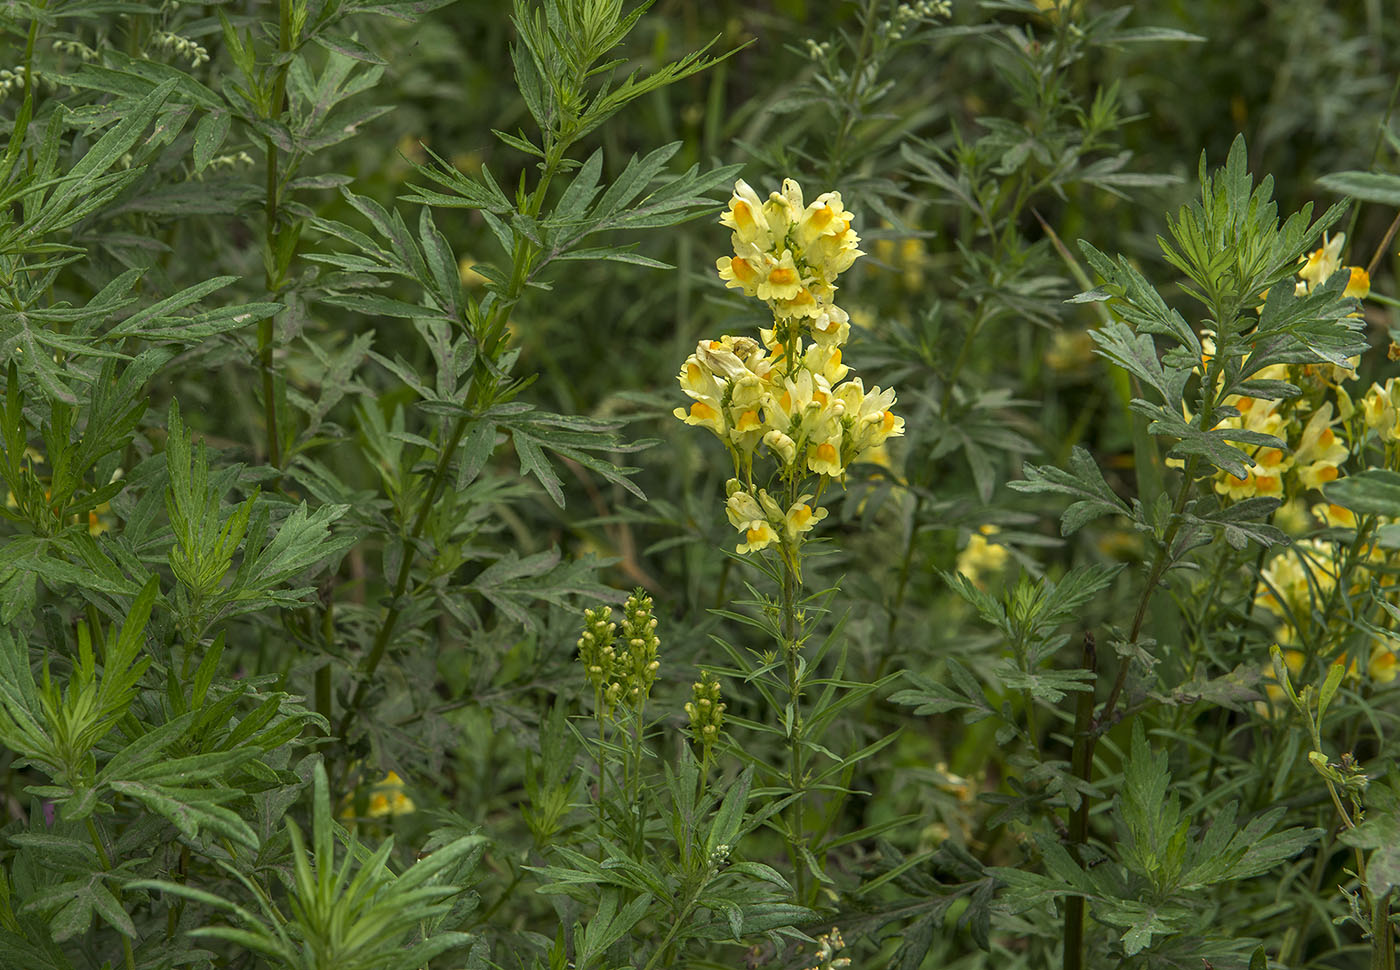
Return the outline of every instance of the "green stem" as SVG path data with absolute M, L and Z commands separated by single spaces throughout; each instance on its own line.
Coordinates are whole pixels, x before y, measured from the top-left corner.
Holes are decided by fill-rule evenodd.
M 666 952 L 684 925 L 686 919 L 696 906 L 697 893 L 691 892 L 688 897 L 686 902 L 671 924 L 670 929 L 645 966 L 643 970 L 653 970 Z
M 914 498 L 914 504 L 910 514 L 895 592 L 889 611 L 886 635 L 887 646 L 886 655 L 894 650 L 894 644 L 899 615 L 905 595 L 910 574 L 912 558 L 918 530 L 918 522 L 922 497 L 916 494 Z M 883 673 L 883 665 L 879 673 Z
M 414 561 L 415 547 L 438 500 L 454 455 L 479 408 L 488 407 L 493 400 L 498 386 L 498 379 L 489 367 L 478 361 L 477 371 L 461 413 L 454 422 L 445 447 L 440 451 L 431 477 L 405 541 L 403 554 L 387 608 L 370 651 L 361 666 L 361 678 L 343 715 L 337 733 L 343 739 L 366 696 L 370 680 L 382 660 L 403 610 L 403 602 Z M 506 298 L 496 303 L 478 329 L 478 341 L 482 354 L 494 361 L 501 353 L 511 309 L 525 287 L 536 252 L 528 241 L 518 238 L 513 255 L 513 270 Z M 570 142 L 563 140 L 551 144 L 539 184 L 525 207 L 525 214 L 531 217 L 538 215 L 553 176 L 562 161 Z
M 946 381 L 940 403 L 939 416 L 945 422 L 951 406 L 953 393 L 958 379 L 969 357 L 974 340 L 981 327 L 988 318 L 985 302 L 979 302 L 976 315 L 968 328 Z
M 805 905 L 807 896 L 806 876 L 805 789 L 801 710 L 802 676 L 799 667 L 796 604 L 799 593 L 800 547 L 801 538 L 797 537 L 783 555 L 784 570 L 781 605 L 782 631 L 789 704 L 791 712 L 787 738 L 789 753 L 789 787 L 796 796 L 791 808 L 791 851 L 793 856 L 795 897 L 799 905 Z M 785 509 L 796 501 L 797 479 L 793 476 L 786 481 Z
M 599 862 L 603 861 L 604 855 L 605 811 L 604 801 L 605 797 L 606 765 L 604 745 L 606 740 L 606 720 L 602 706 L 602 689 L 599 685 L 595 690 L 594 708 L 598 734 L 597 763 L 598 786 L 596 807 Z
M 85 821 L 87 830 L 94 846 L 101 866 L 104 871 L 112 870 L 112 864 L 94 820 L 92 816 L 88 816 Z M 124 960 L 127 970 L 135 970 L 136 966 L 131 940 L 123 933 L 117 931 L 122 941 Z M 122 894 L 120 886 L 114 888 L 113 894 L 120 906 Z
M 1072 758 L 1072 770 L 1076 777 L 1087 779 L 1092 770 L 1094 694 L 1091 690 L 1077 693 Z M 1074 894 L 1066 899 L 1063 962 L 1064 970 L 1082 970 L 1084 954 L 1084 930 L 1085 898 Z M 1084 864 L 1078 853 L 1087 840 L 1088 819 L 1087 795 L 1081 793 L 1080 810 L 1076 810 L 1070 815 L 1069 830 L 1070 850 L 1080 865 Z M 1083 648 L 1083 667 L 1097 676 L 1097 658 L 1094 638 L 1086 632 Z
M 845 110 L 841 125 L 828 158 L 826 175 L 828 183 L 834 183 L 843 168 L 842 164 L 848 139 L 854 127 L 859 108 L 856 102 L 857 89 L 865 72 L 865 62 L 869 47 L 872 29 L 880 0 L 868 0 L 862 21 L 862 32 L 858 44 L 855 61 L 848 75 L 849 81 L 842 105 Z
M 278 258 L 280 189 L 279 184 L 279 150 L 270 137 L 265 138 L 265 235 L 264 239 L 265 289 L 275 296 L 283 286 Z M 276 407 L 276 384 L 274 376 L 275 317 L 270 317 L 258 323 L 258 360 L 261 373 L 268 460 L 273 467 L 280 467 L 282 459 Z M 286 112 L 286 80 L 288 63 L 282 63 L 275 69 L 271 96 L 267 104 L 269 121 L 278 118 Z M 279 0 L 278 54 L 287 54 L 291 48 L 291 0 Z

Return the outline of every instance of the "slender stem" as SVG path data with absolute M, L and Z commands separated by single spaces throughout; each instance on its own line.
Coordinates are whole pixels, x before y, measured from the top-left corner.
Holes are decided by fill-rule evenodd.
M 1072 770 L 1077 777 L 1088 778 L 1092 769 L 1094 696 L 1092 691 L 1082 691 L 1077 694 L 1072 759 Z M 1082 970 L 1084 955 L 1084 932 L 1085 898 L 1074 894 L 1066 899 L 1063 960 L 1063 970 Z M 1088 812 L 1077 810 L 1071 813 L 1069 825 L 1070 849 L 1079 864 L 1084 864 L 1078 853 L 1087 840 Z M 1091 634 L 1085 633 L 1082 666 L 1096 676 L 1097 664 L 1095 641 Z M 1081 807 L 1087 809 L 1087 794 L 1080 793 Z
M 86 818 L 86 827 L 95 849 L 101 866 L 104 871 L 112 870 L 112 864 L 92 815 Z M 123 933 L 118 931 L 122 941 L 124 959 L 127 970 L 135 970 L 136 966 L 131 940 Z M 120 905 L 122 893 L 119 886 L 114 889 L 113 894 Z
M 847 89 L 842 103 L 845 113 L 827 161 L 827 182 L 835 182 L 843 167 L 842 163 L 850 133 L 854 127 L 859 108 L 856 102 L 858 88 L 865 71 L 865 63 L 877 10 L 880 0 L 868 0 L 862 20 L 862 30 L 857 49 L 856 58 L 849 73 Z
M 661 959 L 677 935 L 696 904 L 696 894 L 692 892 L 684 905 L 671 924 L 670 929 L 645 966 L 643 970 L 653 970 Z
M 279 239 L 278 222 L 280 198 L 279 179 L 279 152 L 270 135 L 265 142 L 265 287 L 274 296 L 282 287 L 283 282 L 278 253 Z M 261 373 L 268 460 L 273 467 L 280 467 L 282 461 L 280 435 L 278 427 L 274 370 L 275 329 L 273 317 L 258 322 L 258 360 Z M 287 62 L 275 67 L 271 96 L 266 105 L 270 120 L 285 113 Z M 279 0 L 278 51 L 283 56 L 291 50 L 291 0 Z
M 915 494 L 913 507 L 910 514 L 904 548 L 897 580 L 895 593 L 890 606 L 886 634 L 887 647 L 886 656 L 893 651 L 899 615 L 905 595 L 910 574 L 912 558 L 917 534 L 920 509 L 922 498 Z
M 338 735 L 344 738 L 367 693 L 370 679 L 381 662 L 403 610 L 403 602 L 414 561 L 415 547 L 438 500 L 454 455 L 479 408 L 493 402 L 498 385 L 497 375 L 480 361 L 461 413 L 452 426 L 446 446 L 440 451 L 430 480 L 405 541 L 405 546 L 388 605 L 372 646 L 361 667 L 362 676 L 340 722 Z M 479 328 L 478 341 L 483 355 L 493 360 L 501 353 L 511 308 L 525 287 L 536 252 L 530 242 L 518 238 L 513 255 L 513 271 L 506 298 L 496 303 Z M 551 142 L 539 184 L 525 207 L 527 216 L 538 216 L 553 176 L 563 159 L 569 140 Z
M 781 605 L 783 642 L 790 713 L 790 721 L 787 737 L 789 753 L 789 786 L 796 796 L 791 808 L 791 848 L 794 860 L 794 886 L 797 903 L 805 905 L 807 895 L 806 876 L 805 788 L 801 709 L 802 677 L 798 662 L 799 645 L 796 602 L 799 594 L 800 535 L 784 550 L 783 559 L 784 568 Z M 795 502 L 798 483 L 795 475 L 788 478 L 786 484 L 785 507 L 790 507 Z
M 946 380 L 940 404 L 939 417 L 946 421 L 952 402 L 953 393 L 959 376 L 968 359 L 975 337 L 989 316 L 984 301 L 978 303 L 977 313 L 967 330 L 952 367 Z
M 604 853 L 605 811 L 604 802 L 605 796 L 606 764 L 604 747 L 606 739 L 606 720 L 602 705 L 602 689 L 600 685 L 595 688 L 594 708 L 598 734 L 597 763 L 598 786 L 596 807 L 597 823 L 597 833 L 599 849 L 599 862 L 603 860 Z
M 1377 246 L 1365 270 L 1368 277 L 1375 272 L 1382 257 L 1386 253 L 1391 242 L 1400 228 L 1400 213 L 1396 214 L 1389 225 L 1381 241 Z
M 426 493 L 408 533 L 386 612 L 370 651 L 361 668 L 362 677 L 343 714 L 337 733 L 342 739 L 346 736 L 353 718 L 364 701 L 370 679 L 381 661 L 402 612 L 402 602 L 411 573 L 416 543 L 423 533 L 445 479 L 448 468 L 469 423 L 469 413 L 458 417 L 454 424 L 447 446 L 441 451 Z

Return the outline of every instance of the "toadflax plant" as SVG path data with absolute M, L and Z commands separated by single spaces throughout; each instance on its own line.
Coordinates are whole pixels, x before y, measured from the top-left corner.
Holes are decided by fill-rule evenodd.
M 892 412 L 894 389 L 866 388 L 841 357 L 850 329 L 848 313 L 835 303 L 835 279 L 863 253 L 839 192 L 827 192 L 805 205 L 800 185 L 789 178 L 764 201 L 741 179 L 720 222 L 731 229 L 734 255 L 718 258 L 717 268 L 726 285 L 764 302 L 772 314 L 772 326 L 759 330 L 759 338 L 729 335 L 700 342 L 677 377 L 692 404 L 673 413 L 688 424 L 707 428 L 721 440 L 733 464 L 734 476 L 727 483 L 726 515 L 741 535 L 736 552 L 755 555 L 780 591 L 776 603 L 767 604 L 777 623 L 768 630 L 779 644 L 783 679 L 766 676 L 779 665 L 762 657 L 758 667 L 729 647 L 746 678 L 758 678 L 765 698 L 780 715 L 789 760 L 781 774 L 792 800 L 785 833 L 794 868 L 797 902 L 814 901 L 810 876 L 825 879 L 806 816 L 808 794 L 833 774 L 851 767 L 848 759 L 816 771 L 810 758 L 820 751 L 809 725 L 828 721 L 821 709 L 832 701 L 832 690 L 824 691 L 818 709 L 803 711 L 802 698 L 819 657 L 803 654 L 814 625 L 801 607 L 803 547 L 828 510 L 815 504 L 832 482 L 842 482 L 851 464 L 872 458 L 890 438 L 903 434 L 904 421 Z

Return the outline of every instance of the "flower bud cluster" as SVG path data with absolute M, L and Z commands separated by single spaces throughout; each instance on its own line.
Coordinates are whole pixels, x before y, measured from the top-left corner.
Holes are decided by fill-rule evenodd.
M 583 630 L 577 642 L 580 663 L 584 666 L 585 679 L 599 697 L 603 714 L 611 714 L 620 704 L 639 711 L 644 704 L 657 677 L 659 639 L 655 632 L 657 621 L 653 615 L 653 600 L 639 589 L 630 596 L 623 607 L 623 619 L 620 632 L 611 608 L 606 606 L 585 610 Z
M 207 49 L 198 43 L 176 34 L 165 31 L 160 31 L 153 35 L 152 40 L 156 47 L 170 52 L 177 57 L 188 58 L 191 68 L 197 68 L 210 60 Z
M 694 742 L 701 747 L 706 757 L 718 740 L 723 726 L 723 714 L 727 706 L 720 701 L 721 689 L 719 681 L 708 671 L 703 671 L 700 680 L 692 684 L 692 700 L 684 705 L 684 709 L 689 718 L 691 734 Z
M 622 631 L 626 652 L 624 661 L 625 677 L 625 696 L 629 705 L 637 710 L 644 704 L 656 679 L 659 668 L 658 654 L 659 640 L 655 632 L 657 621 L 653 614 L 653 600 L 639 588 L 633 592 L 624 605 Z
M 845 948 L 845 943 L 839 928 L 833 927 L 829 934 L 822 934 L 817 937 L 818 948 L 815 955 L 817 963 L 807 970 L 833 970 L 851 966 L 851 958 L 834 956 L 837 952 Z

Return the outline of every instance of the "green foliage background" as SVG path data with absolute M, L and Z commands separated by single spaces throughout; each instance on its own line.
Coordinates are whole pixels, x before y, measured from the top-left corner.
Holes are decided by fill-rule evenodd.
M 1356 522 L 1288 527 L 1270 501 L 1218 502 L 1209 480 L 1272 441 L 1218 433 L 1231 394 L 1317 397 L 1315 386 L 1265 386 L 1262 367 L 1358 363 L 1351 398 L 1394 375 L 1399 25 L 1380 2 L 1271 4 L 925 3 L 280 0 L 277 4 L 16 0 L 0 8 L 0 432 L 7 505 L 0 509 L 0 968 L 803 967 L 1353 967 L 1394 968 L 1400 825 L 1396 689 L 1375 659 L 1396 650 L 1400 455 L 1352 416 L 1343 480 L 1286 496 L 1350 508 Z M 781 693 L 780 574 L 737 557 L 722 509 L 728 457 L 675 419 L 675 372 L 700 339 L 768 323 L 713 272 L 729 243 L 716 218 L 738 177 L 765 195 L 786 177 L 843 195 L 868 253 L 841 281 L 855 326 L 847 358 L 870 383 L 897 387 L 907 435 L 822 498 L 832 511 L 804 568 L 805 689 Z M 607 725 L 576 657 L 584 607 L 620 603 L 634 586 L 653 598 L 660 674 L 634 721 Z M 1257 606 L 1261 577 L 1293 536 L 1329 549 L 1338 574 L 1293 616 L 1298 658 L 1270 660 L 1282 626 Z M 1294 298 L 1294 273 L 1326 229 L 1346 233 L 1345 265 L 1369 266 L 1371 298 L 1347 300 L 1344 277 Z M 715 748 L 690 744 L 685 704 L 703 668 L 722 683 L 726 732 Z M 990 540 L 987 570 L 969 569 L 967 549 Z

